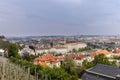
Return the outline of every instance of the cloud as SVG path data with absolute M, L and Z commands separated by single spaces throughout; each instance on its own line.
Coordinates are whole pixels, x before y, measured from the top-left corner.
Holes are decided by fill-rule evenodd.
M 78 4 L 82 1 L 80 0 L 53 0 L 61 3 L 70 3 L 75 4 L 73 3 Z
M 76 34 L 76 32 L 78 32 L 82 34 L 104 34 L 111 33 L 103 30 L 111 29 L 110 30 L 112 35 L 113 34 L 117 32 L 115 31 L 119 32 L 118 26 L 120 25 L 120 10 L 119 12 L 120 6 L 119 7 L 120 1 L 116 0 L 0 0 L 0 27 L 0 32 L 7 35 L 23 35 L 28 34 L 26 35 L 39 34 L 68 34 L 66 35 L 72 34 Z M 115 28 L 111 27 L 114 26 Z M 117 27 L 117 31 L 116 29 Z

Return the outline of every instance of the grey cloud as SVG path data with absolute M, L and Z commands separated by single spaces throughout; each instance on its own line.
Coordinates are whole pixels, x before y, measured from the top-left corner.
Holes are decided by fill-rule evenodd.
M 73 35 L 79 32 L 81 34 L 114 34 L 119 33 L 118 28 L 119 30 L 120 14 L 119 16 L 120 13 L 119 8 L 120 10 L 120 5 L 119 7 L 120 1 L 118 0 L 33 0 L 1 0 L 0 3 L 0 27 L 1 25 L 0 30 L 1 33 L 9 36 L 16 35 L 40 35 L 49 35 L 58 34 Z M 106 31 L 106 29 L 109 29 L 109 31 Z

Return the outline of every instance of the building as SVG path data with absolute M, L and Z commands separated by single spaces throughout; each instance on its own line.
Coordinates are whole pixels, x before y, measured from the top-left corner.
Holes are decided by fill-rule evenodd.
M 76 65 L 82 65 L 82 63 L 84 59 L 86 56 L 82 54 L 68 54 L 66 55 L 65 56 L 65 57 L 69 57 L 73 59 Z
M 36 55 L 44 53 L 50 53 L 63 54 L 67 53 L 67 49 L 65 47 L 61 47 L 47 48 L 36 48 L 35 51 L 29 48 L 30 47 L 26 47 L 19 51 L 19 54 L 22 55 L 27 52 L 28 53 L 33 55 L 37 54 Z
M 72 49 L 80 50 L 78 49 L 83 48 L 87 47 L 87 44 L 86 43 L 78 42 L 74 42 L 72 43 L 68 43 L 65 45 L 67 48 L 68 52 L 74 50 Z
M 18 52 L 20 55 L 30 54 L 31 55 L 35 55 L 35 54 L 34 50 L 33 50 L 28 47 L 26 47 L 24 48 Z
M 63 54 L 67 53 L 67 49 L 64 47 L 56 47 L 52 48 L 42 48 L 36 49 L 36 53 L 38 54 L 45 53 L 53 53 L 60 54 L 58 53 Z
M 86 71 L 81 78 L 81 80 L 120 80 L 120 68 L 118 67 L 110 66 L 101 64 L 97 64 L 96 66 L 90 69 L 86 70 Z
M 100 54 L 102 54 L 106 55 L 106 56 L 110 54 L 111 53 L 106 50 L 99 50 L 95 52 L 90 55 L 92 57 L 94 57 Z
M 43 66 L 47 66 L 52 67 L 57 66 L 55 67 L 60 67 L 61 63 L 61 62 L 58 57 L 48 54 L 44 54 L 43 56 L 36 58 L 35 57 L 34 64 L 39 64 Z
M 0 50 L 0 56 L 4 56 L 4 54 L 5 50 L 1 49 Z
M 113 53 L 120 53 L 120 48 L 115 48 L 113 51 Z

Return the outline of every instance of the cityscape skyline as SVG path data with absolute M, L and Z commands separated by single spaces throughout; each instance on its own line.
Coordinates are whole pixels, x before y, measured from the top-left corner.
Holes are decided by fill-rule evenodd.
M 120 7 L 120 5 L 119 7 L 120 1 L 118 0 L 102 0 L 98 1 L 94 0 L 52 0 L 38 0 L 34 1 L 26 0 L 1 0 L 0 3 L 1 8 L 0 11 L 0 34 L 2 34 L 6 36 L 24 36 L 47 35 L 92 35 L 116 35 L 120 33 L 119 31 L 120 27 L 119 28 L 120 22 L 120 10 L 119 12 Z

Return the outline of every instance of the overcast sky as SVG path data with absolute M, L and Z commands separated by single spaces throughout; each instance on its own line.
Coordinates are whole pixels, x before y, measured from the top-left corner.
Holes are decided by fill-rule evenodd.
M 6 36 L 18 36 L 37 35 L 68 35 L 93 34 L 97 34 L 101 35 L 105 34 L 106 35 L 117 34 L 115 35 L 120 34 L 120 0 L 0 0 L 0 34 L 2 34 Z

